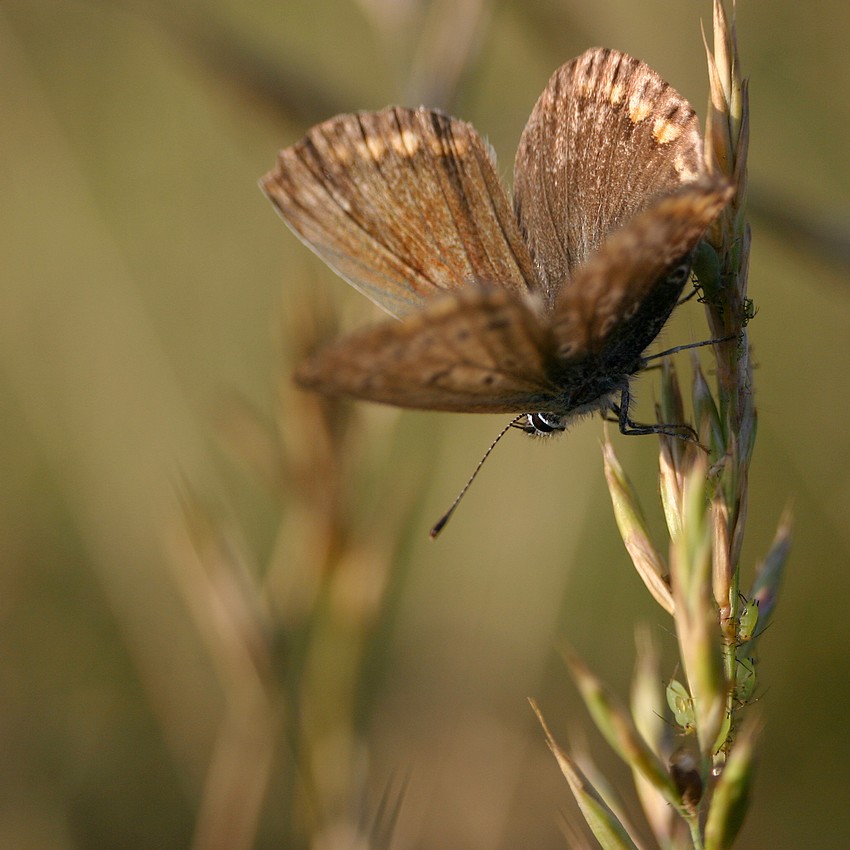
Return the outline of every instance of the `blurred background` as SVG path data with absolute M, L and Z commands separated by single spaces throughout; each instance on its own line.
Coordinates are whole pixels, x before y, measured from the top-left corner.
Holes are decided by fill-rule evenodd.
M 554 68 L 593 45 L 616 47 L 644 59 L 705 114 L 707 84 L 699 21 L 711 26 L 708 0 L 461 0 L 197 0 L 193 3 L 8 0 L 0 8 L 0 679 L 0 846 L 49 848 L 358 847 L 466 848 L 583 847 L 568 789 L 525 700 L 536 697 L 561 743 L 587 748 L 628 800 L 628 775 L 594 734 L 557 651 L 567 641 L 625 698 L 633 664 L 635 627 L 643 623 L 663 648 L 673 674 L 669 618 L 649 599 L 619 540 L 602 474 L 599 419 L 586 420 L 558 441 L 505 438 L 439 541 L 426 537 L 501 426 L 504 418 L 440 415 L 316 401 L 290 387 L 292 363 L 319 338 L 376 318 L 378 310 L 329 272 L 285 228 L 255 182 L 309 126 L 338 112 L 402 104 L 438 106 L 474 123 L 494 146 L 506 181 L 525 120 Z M 744 577 L 768 548 L 782 509 L 793 503 L 796 539 L 775 621 L 761 643 L 758 708 L 765 723 L 752 809 L 739 846 L 844 848 L 849 845 L 850 581 L 847 328 L 850 317 L 850 107 L 847 3 L 743 0 L 737 24 L 744 71 L 751 78 L 752 322 L 760 432 L 752 472 Z M 662 541 L 655 440 L 611 436 Z M 667 346 L 706 338 L 703 308 L 691 301 L 664 332 Z M 651 418 L 658 377 L 650 372 L 637 385 L 642 419 Z

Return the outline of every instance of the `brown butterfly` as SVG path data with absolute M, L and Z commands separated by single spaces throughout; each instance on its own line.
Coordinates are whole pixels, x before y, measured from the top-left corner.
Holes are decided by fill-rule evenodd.
M 623 53 L 597 47 L 561 67 L 550 79 L 523 132 L 514 166 L 514 208 L 496 172 L 493 154 L 472 126 L 435 110 L 392 107 L 379 112 L 341 115 L 312 128 L 302 140 L 280 153 L 277 165 L 260 183 L 290 228 L 341 276 L 400 321 L 388 320 L 323 348 L 299 367 L 296 377 L 301 386 L 404 407 L 448 411 L 526 414 L 524 430 L 534 435 L 564 430 L 570 418 L 595 410 L 613 410 L 623 433 L 681 433 L 681 429 L 638 425 L 629 418 L 629 380 L 647 365 L 643 352 L 657 336 L 680 297 L 702 234 L 729 200 L 732 190 L 722 178 L 706 173 L 698 121 L 689 103 L 646 65 Z

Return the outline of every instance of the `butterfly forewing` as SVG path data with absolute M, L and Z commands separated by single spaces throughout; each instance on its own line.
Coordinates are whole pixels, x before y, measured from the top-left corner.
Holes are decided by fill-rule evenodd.
M 555 304 L 553 330 L 560 355 L 566 359 L 603 355 L 609 360 L 634 358 L 642 353 L 659 332 L 677 302 L 690 269 L 692 254 L 707 227 L 728 202 L 733 190 L 723 178 L 704 177 L 657 202 L 610 236 L 562 289 Z
M 277 166 L 260 183 L 291 228 L 338 273 L 385 310 L 399 317 L 436 294 L 464 287 L 476 281 L 493 281 L 518 294 L 538 289 L 527 248 L 522 239 L 506 193 L 495 172 L 490 153 L 473 127 L 436 111 L 392 108 L 379 112 L 342 115 L 314 127 L 301 141 L 280 153 Z
M 529 409 L 547 409 L 559 391 L 549 378 L 555 362 L 551 331 L 529 304 L 504 290 L 471 288 L 462 294 L 436 299 L 402 322 L 386 321 L 370 329 L 347 336 L 334 345 L 321 349 L 298 369 L 297 380 L 302 386 L 403 407 L 462 412 L 523 412 Z
M 560 287 L 609 234 L 660 197 L 699 177 L 703 170 L 701 141 L 697 119 L 689 103 L 645 64 L 618 51 L 596 47 L 556 71 L 538 101 L 525 128 L 516 157 L 514 186 L 516 210 L 538 273 L 551 302 Z

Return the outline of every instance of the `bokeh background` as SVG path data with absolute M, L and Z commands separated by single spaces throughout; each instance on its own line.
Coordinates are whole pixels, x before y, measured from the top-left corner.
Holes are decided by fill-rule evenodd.
M 536 696 L 560 741 L 587 749 L 621 789 L 629 779 L 592 731 L 557 651 L 569 641 L 619 693 L 627 694 L 637 624 L 644 624 L 671 658 L 670 620 L 649 600 L 619 541 L 603 479 L 598 418 L 556 441 L 504 440 L 439 542 L 426 536 L 503 422 L 501 418 L 394 412 L 362 405 L 320 405 L 289 387 L 293 359 L 319 336 L 375 318 L 378 311 L 320 264 L 280 223 L 255 182 L 312 123 L 341 111 L 426 102 L 472 121 L 496 148 L 506 180 L 523 123 L 553 69 L 591 45 L 615 46 L 647 61 L 704 112 L 707 89 L 700 26 L 711 10 L 703 0 L 461 0 L 202 0 L 176 3 L 3 0 L 0 14 L 0 847 L 353 847 L 367 833 L 375 847 L 504 848 L 583 846 L 569 794 L 525 700 Z M 783 508 L 793 503 L 796 538 L 777 616 L 761 645 L 759 710 L 765 723 L 753 805 L 740 847 L 850 847 L 850 616 L 850 481 L 847 436 L 850 233 L 850 11 L 840 0 L 745 0 L 739 4 L 739 39 L 752 97 L 752 325 L 760 424 L 752 475 L 745 576 L 768 547 Z M 655 440 L 615 437 L 615 445 L 660 536 Z M 668 345 L 706 337 L 702 307 L 691 302 L 663 334 Z M 642 416 L 651 417 L 657 378 L 650 373 L 638 385 Z

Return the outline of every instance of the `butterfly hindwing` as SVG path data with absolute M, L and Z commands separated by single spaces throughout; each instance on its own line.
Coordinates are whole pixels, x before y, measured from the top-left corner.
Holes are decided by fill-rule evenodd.
M 499 180 L 489 150 L 472 126 L 433 110 L 392 108 L 379 112 L 341 115 L 312 128 L 301 141 L 280 153 L 276 168 L 263 178 L 260 184 L 291 228 L 341 276 L 392 315 L 404 315 L 435 295 L 482 281 L 496 283 L 520 295 L 539 288 L 506 193 Z
M 328 393 L 342 393 L 362 399 L 411 408 L 464 412 L 517 412 L 546 407 L 558 390 L 548 379 L 555 351 L 548 326 L 527 302 L 501 289 L 471 288 L 465 292 L 436 299 L 400 322 L 387 320 L 371 328 L 350 335 L 316 353 L 299 367 L 296 377 L 300 385 Z

